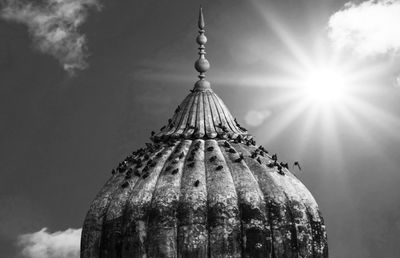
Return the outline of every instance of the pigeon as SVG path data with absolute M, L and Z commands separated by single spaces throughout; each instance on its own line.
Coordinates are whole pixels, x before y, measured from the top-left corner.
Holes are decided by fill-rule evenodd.
M 216 156 L 212 156 L 209 160 L 210 162 L 214 162 L 215 161 L 217 157 Z
M 296 165 L 300 171 L 301 170 L 302 170 L 299 162 L 297 161 L 296 160 L 293 164 L 293 169 Z
M 271 162 L 267 164 L 267 167 L 272 168 L 275 166 L 273 162 L 272 164 Z
M 224 147 L 229 148 L 230 148 L 230 144 L 226 141 L 224 143 Z
M 280 166 L 285 168 L 288 169 L 289 165 L 288 167 L 288 163 L 280 162 Z
M 243 153 L 240 153 L 239 158 L 234 161 L 237 162 L 241 162 L 244 158 L 244 157 Z
M 224 166 L 220 165 L 216 167 L 217 172 L 218 171 L 223 169 L 223 167 Z

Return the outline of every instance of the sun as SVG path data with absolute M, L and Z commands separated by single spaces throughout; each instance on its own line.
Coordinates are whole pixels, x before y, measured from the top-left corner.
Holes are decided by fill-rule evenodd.
M 335 67 L 331 67 L 327 66 L 325 67 L 319 67 L 311 69 L 305 72 L 304 78 L 301 79 L 299 85 L 302 89 L 305 98 L 311 103 L 319 105 L 326 105 L 339 104 L 345 99 L 346 95 L 347 81 L 346 74 Z

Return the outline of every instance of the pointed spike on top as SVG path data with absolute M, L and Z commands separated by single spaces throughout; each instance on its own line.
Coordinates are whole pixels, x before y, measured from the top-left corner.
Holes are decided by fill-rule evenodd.
M 207 37 L 204 35 L 205 29 L 204 31 L 205 23 L 202 8 L 200 5 L 199 14 L 198 24 L 199 30 L 199 34 L 196 39 L 197 44 L 198 42 L 199 48 L 199 53 L 198 51 L 199 57 L 195 63 L 195 68 L 199 73 L 198 77 L 199 79 L 195 84 L 194 89 L 192 90 L 196 91 L 205 90 L 209 90 L 210 88 L 210 83 L 204 78 L 206 77 L 205 72 L 209 71 L 210 65 L 208 61 L 205 57 L 206 52 L 205 51 L 205 45 L 207 41 Z
M 205 25 L 203 13 L 202 8 L 202 6 L 200 6 L 199 10 L 199 14 L 198 25 L 199 29 L 204 29 Z

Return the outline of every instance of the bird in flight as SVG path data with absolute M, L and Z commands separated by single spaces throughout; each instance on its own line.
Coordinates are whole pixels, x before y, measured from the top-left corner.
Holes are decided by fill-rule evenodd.
M 293 164 L 293 169 L 296 165 L 300 171 L 302 170 L 299 162 L 297 161 L 296 160 Z

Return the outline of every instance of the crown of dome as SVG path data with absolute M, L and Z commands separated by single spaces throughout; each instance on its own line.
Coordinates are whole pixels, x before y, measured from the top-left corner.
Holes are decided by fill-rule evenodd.
M 152 143 L 132 153 L 113 170 L 111 177 L 92 203 L 84 222 L 81 245 L 81 258 L 170 257 L 328 257 L 327 238 L 324 223 L 316 202 L 311 194 L 298 178 L 289 171 L 287 163 L 279 162 L 276 154 L 271 155 L 261 146 L 257 145 L 252 137 L 237 123 L 221 100 L 210 88 L 210 83 L 205 80 L 205 67 L 196 67 L 200 74 L 193 90 L 178 107 L 174 115 L 158 133 L 152 133 Z M 204 59 L 204 39 L 198 39 L 200 59 Z M 199 29 L 200 35 L 204 35 L 204 19 L 200 10 Z
M 193 91 L 190 93 L 177 108 L 173 117 L 168 120 L 168 124 L 162 127 L 160 132 L 152 136 L 152 141 L 157 142 L 164 141 L 168 139 L 199 139 L 197 138 L 212 139 L 216 138 L 223 139 L 234 139 L 238 137 L 245 139 L 252 139 L 252 136 L 248 134 L 246 129 L 240 126 L 236 120 L 232 116 L 222 100 L 210 89 Z

